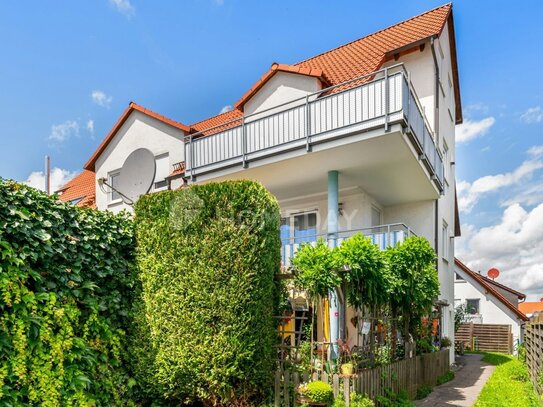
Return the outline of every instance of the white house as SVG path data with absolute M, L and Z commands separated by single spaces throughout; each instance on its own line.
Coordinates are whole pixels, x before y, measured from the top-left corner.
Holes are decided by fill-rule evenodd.
M 383 248 L 413 233 L 427 238 L 436 250 L 443 309 L 442 334 L 454 339 L 454 237 L 460 234 L 455 192 L 455 125 L 462 122 L 462 115 L 452 5 L 448 4 L 295 64 L 274 64 L 234 105 L 233 110 L 190 125 L 184 125 L 132 104 L 87 163 L 81 181 L 87 188 L 79 188 L 76 180 L 62 189 L 61 199 L 75 201 L 84 189 L 95 193 L 94 201 L 88 197 L 82 201 L 101 210 L 131 209 L 112 188 L 125 160 L 135 149 L 146 148 L 156 157 L 156 179 L 147 192 L 189 184 L 236 179 L 258 180 L 278 198 L 283 215 L 281 231 L 284 264 L 288 266 L 289 260 L 299 243 L 325 237 L 333 244 L 354 233 L 363 232 Z M 349 318 L 344 318 L 343 335 L 355 331 Z
M 478 324 L 493 324 L 510 325 L 513 336 L 513 343 L 523 342 L 523 325 L 529 318 L 519 309 L 519 305 L 527 298 L 524 294 L 471 270 L 459 260 L 455 258 L 455 307 L 463 304 L 467 305 L 468 319 L 472 322 Z

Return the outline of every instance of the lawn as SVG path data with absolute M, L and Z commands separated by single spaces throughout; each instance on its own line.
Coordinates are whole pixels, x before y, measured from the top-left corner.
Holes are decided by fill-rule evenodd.
M 496 353 L 486 353 L 482 360 L 497 366 L 489 380 L 488 380 L 475 404 L 476 407 L 494 407 L 498 406 L 505 407 L 517 407 L 540 406 L 538 398 L 528 377 L 528 371 L 525 365 L 513 356 Z

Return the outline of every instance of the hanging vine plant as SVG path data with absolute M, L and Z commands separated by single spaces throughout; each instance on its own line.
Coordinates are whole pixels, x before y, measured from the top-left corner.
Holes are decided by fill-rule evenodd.
M 346 283 L 346 295 L 348 303 L 353 307 L 359 310 L 364 306 L 376 306 L 385 304 L 389 301 L 390 283 L 390 275 L 383 252 L 367 238 L 361 234 L 357 234 L 344 241 L 339 248 L 336 255 L 336 262 L 345 266 L 346 270 L 342 275 L 343 279 Z
M 296 287 L 306 291 L 308 298 L 312 301 L 328 297 L 329 292 L 334 289 L 341 283 L 341 279 L 337 271 L 338 266 L 336 253 L 328 247 L 324 239 L 320 239 L 314 246 L 308 243 L 302 244 L 291 261 L 296 271 L 296 276 L 294 282 Z

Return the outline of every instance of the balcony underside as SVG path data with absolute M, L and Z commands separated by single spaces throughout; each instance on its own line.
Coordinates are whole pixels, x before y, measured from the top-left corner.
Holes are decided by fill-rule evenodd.
M 323 142 L 312 146 L 311 152 L 307 152 L 303 147 L 273 156 L 249 162 L 248 168 L 234 166 L 207 174 L 203 174 L 198 177 L 198 182 L 215 181 L 230 179 L 252 179 L 260 182 L 265 186 L 280 200 L 322 193 L 326 190 L 327 173 L 331 170 L 340 171 L 340 189 L 360 187 L 384 205 L 390 205 L 439 198 L 440 193 L 426 166 L 413 147 L 413 143 L 400 124 L 390 126 L 390 132 L 384 132 L 383 128 L 353 134 L 335 139 L 327 139 Z

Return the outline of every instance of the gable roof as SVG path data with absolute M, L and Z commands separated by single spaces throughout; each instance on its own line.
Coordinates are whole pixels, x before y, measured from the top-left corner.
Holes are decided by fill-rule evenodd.
M 528 321 L 528 317 L 513 304 L 508 300 L 495 288 L 483 278 L 480 274 L 475 272 L 470 269 L 458 259 L 455 257 L 455 265 L 472 278 L 481 286 L 485 289 L 487 293 L 493 296 L 508 308 L 515 313 L 518 317 L 524 321 Z
M 95 173 L 84 169 L 81 173 L 65 184 L 62 188 L 55 192 L 60 194 L 58 199 L 63 202 L 68 202 L 80 199 L 75 205 L 77 206 L 84 207 L 96 208 L 95 195 L 96 197 L 96 186 Z
M 183 124 L 156 113 L 133 102 L 130 102 L 128 106 L 105 138 L 87 162 L 84 167 L 86 170 L 95 171 L 95 164 L 98 158 L 104 151 L 133 111 L 138 111 L 146 115 L 187 133 L 189 132 L 189 127 Z
M 487 282 L 499 288 L 509 292 L 517 296 L 519 300 L 524 300 L 526 297 L 526 295 L 512 288 L 502 284 L 486 276 L 482 275 L 480 276 Z
M 229 115 L 221 114 L 199 122 L 190 126 L 196 132 L 206 130 L 218 125 L 225 124 L 235 116 L 241 118 L 243 105 L 268 80 L 278 71 L 282 70 L 293 73 L 297 68 L 299 73 L 317 77 L 327 84 L 333 86 L 377 71 L 388 60 L 394 59 L 396 55 L 408 52 L 413 48 L 439 36 L 448 21 L 449 34 L 452 59 L 453 80 L 455 91 L 457 124 L 462 122 L 462 112 L 459 85 L 454 28 L 452 13 L 452 4 L 446 4 L 374 33 L 292 65 L 274 64 L 249 90 L 235 105 Z
M 270 80 L 276 73 L 281 72 L 296 74 L 316 78 L 320 80 L 325 87 L 331 85 L 325 77 L 322 69 L 317 68 L 305 67 L 298 65 L 279 64 L 274 62 L 266 73 L 248 90 L 234 106 L 237 109 L 242 109 L 244 104 L 262 88 L 266 82 Z

